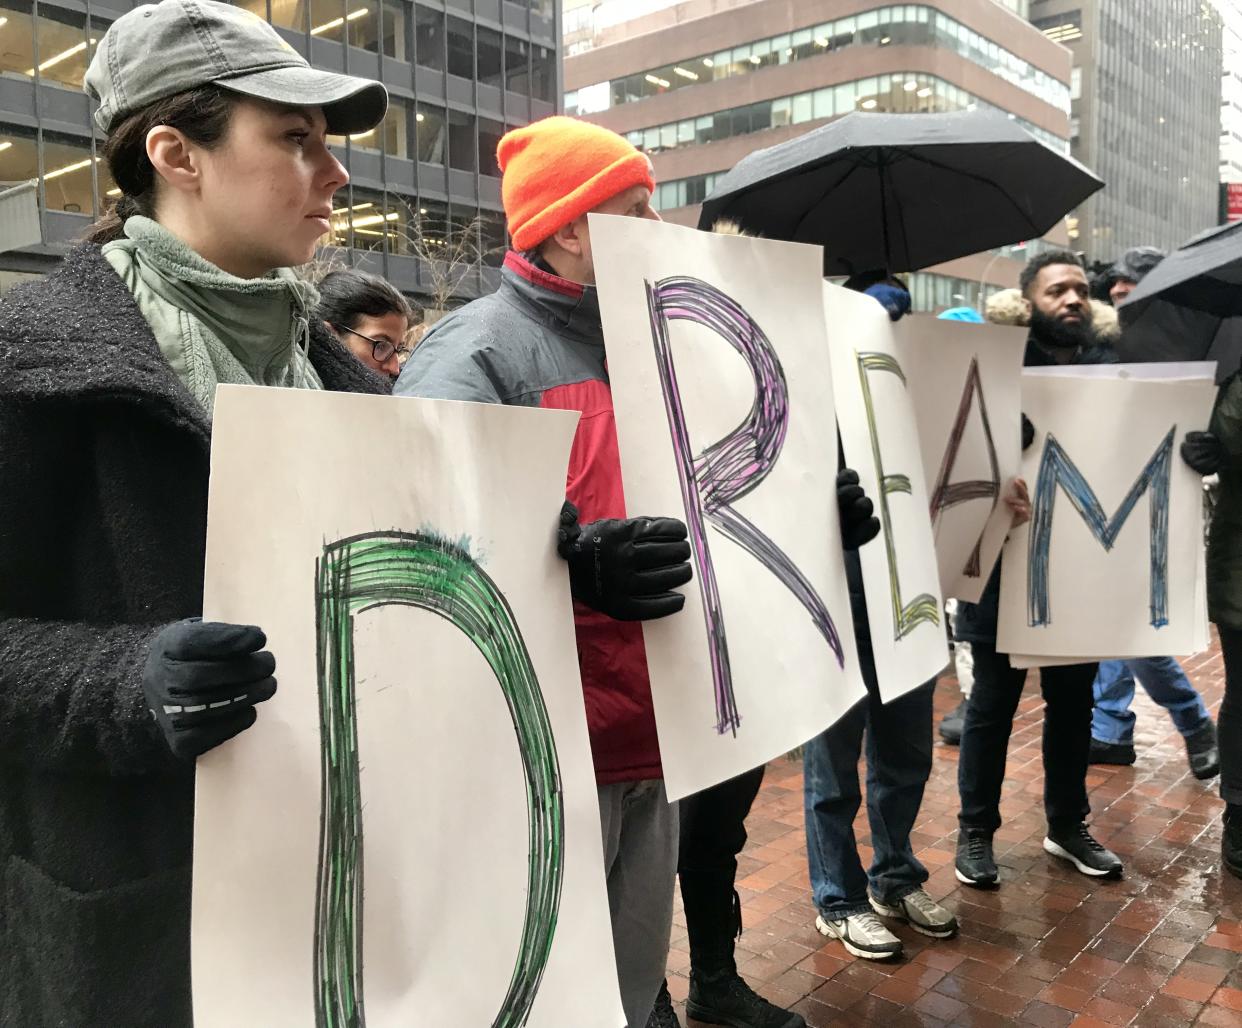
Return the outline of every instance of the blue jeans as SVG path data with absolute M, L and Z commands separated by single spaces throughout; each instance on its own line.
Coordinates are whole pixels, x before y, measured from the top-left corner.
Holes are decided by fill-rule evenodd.
M 919 811 L 932 764 L 932 740 L 934 679 L 886 705 L 880 702 L 874 666 L 868 654 L 859 654 L 869 695 L 830 728 L 804 746 L 804 797 L 808 855 L 814 902 L 823 917 L 835 919 L 869 910 L 867 887 L 881 903 L 893 904 L 926 883 L 929 873 L 913 854 L 909 837 Z M 867 806 L 874 856 L 869 873 L 862 870 L 852 825 L 861 803 L 858 766 L 865 731 L 867 776 Z
M 1188 679 L 1177 660 L 1171 656 L 1102 661 L 1094 685 L 1093 738 L 1101 742 L 1132 745 L 1135 716 L 1129 709 L 1134 697 L 1136 678 L 1154 701 L 1168 711 L 1178 731 L 1184 736 L 1192 735 L 1211 719 L 1202 699 Z

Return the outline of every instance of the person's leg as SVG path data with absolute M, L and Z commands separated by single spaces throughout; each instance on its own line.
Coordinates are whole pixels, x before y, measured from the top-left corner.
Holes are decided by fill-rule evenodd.
M 707 973 L 736 969 L 733 958 L 735 940 L 741 929 L 735 882 L 738 856 L 746 842 L 745 820 L 762 783 L 764 771 L 763 766 L 687 797 L 680 802 L 680 833 L 678 871 L 688 930 L 692 969 Z
M 1192 736 L 1211 721 L 1210 714 L 1200 695 L 1188 678 L 1177 660 L 1172 657 L 1151 657 L 1126 660 L 1126 666 L 1152 699 L 1169 713 L 1179 733 L 1186 737 Z
M 1043 845 L 1048 853 L 1070 862 L 1082 873 L 1094 876 L 1117 876 L 1123 870 L 1120 860 L 1091 836 L 1085 823 L 1089 808 L 1085 779 L 1089 764 L 1095 681 L 1099 665 L 1088 663 L 1041 669 L 1041 688 L 1045 704 L 1043 730 L 1044 798 L 1048 832 Z
M 914 854 L 909 837 L 917 818 L 932 765 L 933 696 L 936 682 L 935 678 L 885 705 L 876 694 L 871 696 L 867 736 L 867 806 L 874 856 L 869 874 L 872 909 L 881 916 L 907 921 L 919 933 L 936 938 L 948 938 L 957 933 L 958 924 L 952 913 L 931 899 L 922 887 L 929 877 L 926 869 Z
M 866 746 L 867 762 L 867 807 L 874 855 L 869 874 L 871 894 L 882 903 L 890 905 L 927 882 L 928 872 L 915 856 L 910 843 L 910 833 L 917 818 L 932 765 L 933 680 L 884 705 L 878 695 L 870 696 Z
M 691 961 L 690 984 L 686 1007 L 688 1016 L 705 1023 L 739 1025 L 749 1028 L 806 1028 L 802 1016 L 782 1009 L 757 994 L 737 973 L 734 952 L 735 942 L 742 930 L 742 910 L 735 888 L 738 855 L 746 843 L 745 820 L 763 781 L 763 766 L 686 798 L 680 802 L 680 838 L 678 870 L 689 938 Z
M 599 791 L 610 914 L 622 1003 L 629 1028 L 645 1028 L 665 976 L 671 928 L 678 839 L 676 806 L 667 802 L 663 782 L 658 779 L 599 787 Z
M 1135 694 L 1135 681 L 1125 661 L 1117 660 L 1101 661 L 1094 685 L 1094 708 L 1092 718 L 1092 737 L 1100 742 L 1118 745 L 1132 745 L 1135 716 L 1130 709 Z
M 828 729 L 804 745 L 804 783 L 805 829 L 813 900 L 819 913 L 825 917 L 838 918 L 867 909 L 867 878 L 858 856 L 853 823 L 861 803 L 858 769 L 868 701 L 862 700 Z
M 992 833 L 1000 826 L 999 804 L 1013 719 L 1026 677 L 1026 671 L 1010 667 L 1007 655 L 998 653 L 993 645 L 977 642 L 972 645 L 974 668 L 974 683 L 967 708 L 959 759 L 958 781 L 961 804 L 959 823 L 962 828 Z
M 1220 741 L 1220 756 L 1221 770 L 1220 793 L 1225 803 L 1242 809 L 1242 630 L 1222 626 L 1218 626 L 1225 668 L 1225 687 L 1217 724 Z
M 1218 625 L 1225 667 L 1225 684 L 1224 695 L 1218 715 L 1218 731 L 1220 743 L 1220 793 L 1226 805 L 1223 819 L 1222 852 L 1224 866 L 1236 876 L 1242 877 L 1242 630 Z
M 1081 823 L 1089 812 L 1085 780 L 1088 767 L 1094 697 L 1093 687 L 1099 665 L 1090 663 L 1040 669 L 1040 683 L 1045 705 L 1043 724 L 1044 802 L 1048 824 L 1073 825 Z
M 1219 753 L 1216 727 L 1202 698 L 1185 674 L 1180 664 L 1174 657 L 1138 658 L 1126 661 L 1126 665 L 1152 699 L 1167 711 L 1185 742 L 1189 767 L 1193 775 L 1200 780 L 1210 779 L 1219 772 Z
M 889 959 L 901 954 L 902 942 L 885 927 L 872 910 L 868 896 L 868 881 L 859 858 L 852 824 L 861 803 L 858 767 L 870 699 L 863 699 L 829 729 L 804 746 L 805 820 L 813 895 L 817 910 L 816 927 L 823 935 L 840 940 L 849 953 L 867 959 Z M 860 668 L 870 696 L 879 696 L 870 646 L 859 645 Z

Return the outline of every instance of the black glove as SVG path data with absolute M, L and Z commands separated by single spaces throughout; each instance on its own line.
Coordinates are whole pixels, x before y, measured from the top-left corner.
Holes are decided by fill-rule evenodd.
M 874 508 L 872 501 L 866 496 L 857 473 L 845 467 L 838 473 L 836 481 L 837 499 L 841 525 L 842 546 L 846 550 L 856 550 L 874 538 L 880 532 L 880 521 L 873 516 Z
M 1210 432 L 1192 431 L 1187 434 L 1180 448 L 1183 461 L 1198 474 L 1205 477 L 1215 474 L 1220 470 L 1224 456 L 1223 446 L 1219 438 Z
M 1022 412 L 1021 417 L 1022 449 L 1025 452 L 1032 444 L 1035 437 L 1035 427 L 1028 417 Z
M 681 611 L 686 597 L 672 590 L 691 581 L 692 575 L 686 525 L 674 518 L 606 519 L 580 526 L 578 509 L 567 500 L 561 510 L 557 553 L 568 562 L 572 596 L 592 608 L 618 620 L 633 621 L 657 619 Z
M 168 625 L 154 639 L 142 678 L 146 701 L 174 755 L 190 761 L 251 726 L 257 720 L 254 704 L 269 699 L 276 691 L 274 655 L 264 649 L 267 636 L 255 626 L 208 622 L 195 618 Z

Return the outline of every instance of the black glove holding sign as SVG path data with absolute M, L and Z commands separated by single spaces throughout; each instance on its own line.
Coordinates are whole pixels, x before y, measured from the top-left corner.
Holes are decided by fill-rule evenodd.
M 577 508 L 567 500 L 561 510 L 557 553 L 568 562 L 573 598 L 620 621 L 654 620 L 680 611 L 686 599 L 674 590 L 692 580 L 686 525 L 674 518 L 604 519 L 581 526 Z
M 142 676 L 145 699 L 173 755 L 189 761 L 249 728 L 257 720 L 254 705 L 270 698 L 276 692 L 275 657 L 265 649 L 266 635 L 255 626 L 207 622 L 195 618 L 168 625 L 155 638 Z
M 841 527 L 842 545 L 845 550 L 856 550 L 877 536 L 880 530 L 880 522 L 874 515 L 874 506 L 861 485 L 857 471 L 844 467 L 837 475 L 836 484 L 837 498 Z
M 1180 448 L 1183 461 L 1198 474 L 1205 477 L 1218 473 L 1224 460 L 1224 448 L 1219 438 L 1210 432 L 1194 431 L 1188 432 Z

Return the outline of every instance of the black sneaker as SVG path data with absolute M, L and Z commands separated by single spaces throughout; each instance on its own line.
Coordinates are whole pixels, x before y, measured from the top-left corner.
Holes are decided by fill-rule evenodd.
M 1222 837 L 1222 858 L 1224 867 L 1235 876 L 1242 878 L 1242 805 L 1231 804 L 1226 807 Z
M 655 1004 L 647 1021 L 646 1028 L 682 1028 L 673 1007 L 666 980 L 661 986 Z
M 732 971 L 725 971 L 713 976 L 701 975 L 692 970 L 686 1008 L 687 1016 L 705 1024 L 728 1026 L 732 1028 L 806 1028 L 805 1020 L 801 1015 L 779 1008 L 755 993 L 741 977 Z
M 1098 740 L 1093 737 L 1090 742 L 1089 763 L 1125 766 L 1133 765 L 1136 761 L 1136 752 L 1132 743 L 1111 743 Z
M 939 733 L 943 741 L 949 745 L 959 745 L 962 737 L 966 709 L 968 701 L 964 698 L 954 710 L 944 716 L 939 725 Z
M 958 836 L 955 864 L 955 874 L 960 882 L 977 887 L 990 887 L 998 882 L 998 870 L 994 860 L 991 833 L 981 829 L 961 829 Z
M 1124 869 L 1121 860 L 1092 837 L 1085 823 L 1080 822 L 1073 826 L 1057 828 L 1050 827 L 1043 843 L 1045 851 L 1059 858 L 1070 862 L 1083 874 L 1096 877 L 1119 877 Z
M 1216 728 L 1210 719 L 1191 735 L 1185 738 L 1189 767 L 1194 777 L 1199 780 L 1208 780 L 1218 775 L 1220 770 L 1220 761 Z

